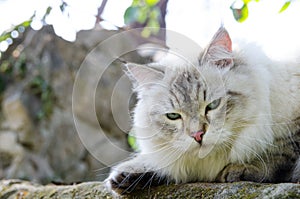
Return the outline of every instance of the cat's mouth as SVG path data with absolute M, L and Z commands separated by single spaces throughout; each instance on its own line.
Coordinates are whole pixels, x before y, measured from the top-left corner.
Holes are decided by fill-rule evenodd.
M 194 140 L 200 144 L 202 143 L 203 137 L 205 133 L 204 131 L 198 131 L 196 132 L 191 134 L 191 137 L 195 139 Z

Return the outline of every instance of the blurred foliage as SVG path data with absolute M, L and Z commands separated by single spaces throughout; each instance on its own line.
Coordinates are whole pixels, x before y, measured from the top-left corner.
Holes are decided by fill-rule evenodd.
M 235 7 L 235 4 L 241 1 L 237 0 L 235 1 L 234 1 L 230 7 L 230 8 L 232 11 L 234 17 L 236 21 L 240 22 L 244 22 L 248 17 L 249 14 L 248 3 L 255 1 L 255 2 L 259 2 L 259 0 L 242 0 L 242 6 L 238 8 Z M 287 1 L 286 1 L 279 11 L 279 13 L 281 13 L 287 9 L 290 5 L 292 1 L 293 0 L 289 0 Z
M 126 10 L 124 14 L 124 20 L 125 24 L 129 26 L 134 23 L 142 24 L 144 28 L 142 32 L 142 36 L 147 37 L 154 35 L 158 33 L 160 29 L 160 22 L 162 15 L 158 5 L 161 0 L 132 0 L 132 4 Z M 248 4 L 251 2 L 259 2 L 259 0 L 235 0 L 230 7 L 232 11 L 235 20 L 239 22 L 244 22 L 248 17 L 249 13 Z M 35 12 L 31 18 L 15 26 L 11 29 L 2 33 L 0 36 L 0 42 L 6 41 L 9 45 L 13 43 L 13 41 L 20 33 L 24 32 L 26 28 L 30 26 L 35 17 Z M 50 6 L 45 10 L 45 13 L 41 20 L 42 24 L 46 24 L 46 17 L 50 14 L 54 7 Z M 278 12 L 281 13 L 287 9 L 290 5 L 293 0 L 287 0 Z M 69 5 L 63 0 L 61 0 L 61 4 L 59 6 L 60 11 L 64 12 Z M 239 7 L 234 6 L 240 2 Z M 1 53 L 0 56 L 1 59 Z
M 0 42 L 4 41 L 8 41 L 10 43 L 8 40 L 14 39 L 18 37 L 19 33 L 23 33 L 27 27 L 29 27 L 32 21 L 33 15 L 30 19 L 23 22 L 15 26 L 11 29 L 7 31 L 4 31 L 0 36 Z
M 10 56 L 9 59 L 5 60 L 2 61 L 0 65 L 0 95 L 2 95 L 8 84 L 14 80 L 23 79 L 25 76 L 27 68 L 26 65 L 27 60 L 24 54 L 19 54 L 21 55 L 17 58 L 12 57 L 14 56 Z
M 33 21 L 33 20 L 37 20 L 36 17 L 36 13 L 32 13 L 34 14 L 29 18 L 31 19 L 26 19 L 26 20 L 19 24 L 14 26 L 10 29 L 1 33 L 0 38 L 0 44 L 1 42 L 5 42 L 9 45 L 8 46 L 12 44 L 14 40 L 15 39 L 16 39 L 29 27 Z M 40 20 L 43 25 L 47 24 L 46 23 L 46 17 L 50 14 L 53 9 L 53 7 L 52 6 L 48 6 L 45 11 L 45 12 L 43 16 Z M 61 11 L 63 13 L 68 5 L 65 1 L 62 0 L 62 2 L 60 6 L 59 7 Z M 1 51 L 0 53 L 0 59 L 1 57 Z
M 24 80 L 27 76 L 30 79 L 26 85 L 29 89 L 30 93 L 37 97 L 41 103 L 41 110 L 36 113 L 37 119 L 43 119 L 48 117 L 51 115 L 53 108 L 53 104 L 55 100 L 54 94 L 51 87 L 47 82 L 42 76 L 37 74 L 32 77 L 30 77 L 27 64 L 29 62 L 26 57 L 26 56 L 23 52 L 17 56 L 12 54 L 8 59 L 2 61 L 0 65 L 0 101 L 2 101 L 3 95 L 5 90 L 9 85 L 14 83 L 20 81 Z
M 135 151 L 137 152 L 139 150 L 136 142 L 136 138 L 133 136 L 131 132 L 128 134 L 128 138 L 127 138 L 129 146 Z
M 2 101 L 4 90 L 11 84 L 22 80 L 28 77 L 30 80 L 27 84 L 31 93 L 39 99 L 41 103 L 41 109 L 36 115 L 38 119 L 42 119 L 50 116 L 52 112 L 53 108 L 53 104 L 55 99 L 54 94 L 51 87 L 44 78 L 40 75 L 36 75 L 32 77 L 32 74 L 28 74 L 27 59 L 23 51 L 22 45 L 12 45 L 17 39 L 22 40 L 23 35 L 22 35 L 31 24 L 35 20 L 41 20 L 41 22 L 44 26 L 46 23 L 46 18 L 51 12 L 53 8 L 50 6 L 46 8 L 44 16 L 40 19 L 36 19 L 36 12 L 30 18 L 6 31 L 3 32 L 0 36 L 0 43 L 5 41 L 10 50 L 2 53 L 0 51 L 0 101 Z M 61 12 L 64 12 L 65 8 L 68 6 L 67 3 L 62 0 L 60 7 Z
M 290 0 L 286 2 L 285 3 L 281 8 L 279 12 L 280 13 L 286 10 L 290 5 L 292 0 Z
M 38 119 L 42 119 L 47 118 L 52 114 L 53 110 L 54 103 L 55 99 L 53 91 L 51 87 L 43 77 L 39 75 L 38 75 L 34 77 L 29 84 L 29 87 L 32 93 L 40 99 L 42 104 L 41 109 L 37 114 Z
M 240 22 L 244 22 L 248 17 L 248 3 L 252 0 L 243 0 L 243 4 L 241 8 L 234 8 L 235 1 L 231 6 L 230 9 L 231 9 L 234 17 L 236 21 Z
M 155 34 L 154 35 L 158 33 L 160 29 L 160 25 L 159 21 L 161 18 L 161 14 L 160 10 L 157 6 L 159 0 L 133 0 L 131 6 L 127 8 L 124 14 L 124 20 L 125 24 L 130 26 L 133 23 L 137 23 L 141 24 L 145 27 L 141 33 L 143 37 L 148 37 L 153 34 Z M 151 27 L 152 28 L 147 28 L 147 27 Z

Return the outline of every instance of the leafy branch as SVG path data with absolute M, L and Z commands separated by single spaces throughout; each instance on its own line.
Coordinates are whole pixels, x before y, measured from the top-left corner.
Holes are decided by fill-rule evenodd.
M 249 13 L 248 4 L 253 1 L 258 2 L 260 1 L 258 0 L 242 0 L 242 6 L 238 8 L 235 7 L 235 4 L 238 2 L 236 1 L 238 0 L 234 1 L 230 7 L 230 8 L 232 11 L 234 17 L 236 21 L 240 22 L 244 22 L 248 17 Z M 279 13 L 281 13 L 287 9 L 290 5 L 293 0 L 287 0 L 284 4 L 279 11 Z
M 168 0 L 133 0 L 131 6 L 127 8 L 124 14 L 124 21 L 127 26 L 133 28 L 143 28 L 143 31 L 141 33 L 143 37 L 149 37 L 152 35 L 157 35 L 161 29 L 161 28 L 165 28 L 165 23 L 166 7 Z M 162 40 L 166 39 L 163 36 Z M 147 28 L 150 27 L 152 28 Z

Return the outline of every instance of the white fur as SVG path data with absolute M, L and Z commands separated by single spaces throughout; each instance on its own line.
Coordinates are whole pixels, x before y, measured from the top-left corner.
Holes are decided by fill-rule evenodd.
M 233 145 L 226 149 L 221 146 L 233 133 L 230 128 L 237 124 L 231 123 L 225 123 L 223 132 L 219 134 L 210 130 L 205 134 L 201 148 L 191 137 L 186 134 L 177 135 L 173 137 L 169 135 L 162 135 L 159 129 L 154 128 L 154 123 L 155 118 L 150 117 L 151 110 L 158 104 L 168 104 L 168 100 L 164 96 L 169 85 L 163 80 L 157 83 L 156 89 L 149 89 L 145 90 L 140 93 L 140 100 L 135 110 L 134 125 L 133 129 L 139 146 L 140 152 L 137 157 L 114 168 L 121 171 L 128 170 L 135 172 L 135 168 L 140 167 L 146 168 L 146 170 L 155 170 L 164 175 L 168 176 L 176 182 L 205 181 L 214 181 L 221 170 L 229 163 L 243 163 L 250 162 L 253 158 L 261 156 L 268 148 L 272 147 L 275 138 L 286 137 L 293 133 L 296 127 L 291 121 L 300 115 L 300 91 L 300 64 L 296 64 L 273 62 L 263 54 L 257 46 L 251 44 L 240 48 L 244 50 L 233 51 L 233 57 L 237 60 L 241 60 L 241 66 L 233 70 L 228 70 L 228 68 L 212 68 L 209 66 L 203 66 L 199 68 L 199 72 L 205 79 L 206 83 L 213 87 L 223 83 L 225 88 L 229 88 L 233 90 L 238 91 L 248 96 L 247 106 L 235 112 L 233 117 L 246 117 L 251 118 L 251 122 L 237 135 Z M 170 64 L 166 61 L 159 63 L 171 68 L 172 73 L 179 73 L 183 70 L 194 67 L 198 65 L 197 61 L 190 61 L 194 63 L 187 66 L 181 63 L 174 64 L 174 58 Z M 159 110 L 162 115 L 171 109 L 167 106 Z M 181 122 L 173 124 L 179 128 L 183 128 Z M 117 173 L 112 173 L 110 177 L 111 179 Z M 222 95 L 223 90 L 220 90 L 220 95 Z M 226 55 L 219 55 L 223 58 Z M 164 120 L 163 117 L 157 120 Z M 173 66 L 177 66 L 174 70 Z M 218 72 L 219 76 L 215 76 Z M 198 59 L 196 56 L 194 60 Z

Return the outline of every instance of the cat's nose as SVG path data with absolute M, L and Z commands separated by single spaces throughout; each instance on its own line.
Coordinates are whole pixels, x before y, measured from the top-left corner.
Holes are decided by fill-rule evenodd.
M 203 136 L 205 133 L 205 132 L 201 130 L 196 132 L 195 132 L 191 134 L 191 137 L 195 139 L 195 141 L 199 142 L 197 143 L 201 143 L 201 142 L 203 138 Z

